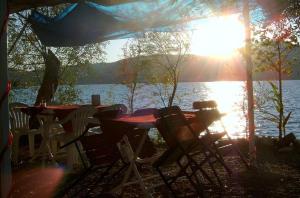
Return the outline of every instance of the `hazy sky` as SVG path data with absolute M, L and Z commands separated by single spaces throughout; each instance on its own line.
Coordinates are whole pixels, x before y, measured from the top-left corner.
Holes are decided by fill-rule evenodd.
M 244 26 L 240 20 L 238 15 L 230 15 L 226 17 L 211 18 L 204 20 L 200 23 L 198 23 L 194 31 L 190 33 L 191 40 L 190 53 L 193 54 L 205 56 L 215 56 L 228 57 L 232 55 L 236 50 L 244 45 Z M 106 49 L 107 53 L 106 62 L 113 62 L 119 60 L 123 58 L 122 54 L 122 48 L 129 39 L 123 39 L 121 40 L 112 40 Z
M 118 60 L 122 59 L 122 49 L 127 40 L 128 39 L 121 39 L 117 40 L 111 40 L 109 45 L 108 45 L 106 49 L 107 53 L 106 63 L 107 62 L 114 62 Z

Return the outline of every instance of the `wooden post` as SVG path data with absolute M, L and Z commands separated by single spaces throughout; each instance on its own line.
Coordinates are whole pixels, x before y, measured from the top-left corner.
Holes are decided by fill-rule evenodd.
M 3 30 L 2 35 L 0 35 L 0 93 L 1 97 L 6 91 L 6 88 L 8 80 L 7 69 L 7 32 L 6 27 Z M 10 150 L 7 150 L 3 156 L 1 161 L 0 174 L 0 178 L 1 192 L 0 196 L 4 198 L 8 197 L 11 185 L 11 169 L 10 154 Z M 8 99 L 6 98 L 0 107 L 0 146 L 1 150 L 7 145 L 9 129 L 9 125 L 8 104 Z M 0 3 L 0 18 L 1 30 L 3 25 L 7 19 L 7 0 L 2 0 Z
M 248 118 L 249 128 L 248 126 L 249 132 L 249 149 L 250 161 L 250 165 L 255 165 L 256 154 L 255 141 L 254 136 L 255 138 L 255 133 L 254 112 L 254 105 L 253 88 L 252 69 L 251 48 L 251 38 L 250 21 L 249 6 L 249 2 L 248 0 L 244 0 L 243 2 L 244 7 L 243 8 L 244 24 L 245 28 L 245 56 L 247 71 L 247 88 L 248 108 Z

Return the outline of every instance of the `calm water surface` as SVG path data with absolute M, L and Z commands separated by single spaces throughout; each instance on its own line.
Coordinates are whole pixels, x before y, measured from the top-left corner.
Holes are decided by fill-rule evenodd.
M 197 82 L 193 83 L 179 83 L 178 90 L 174 104 L 179 105 L 183 110 L 191 110 L 193 101 L 202 100 L 215 100 L 217 103 L 220 111 L 227 114 L 223 118 L 224 125 L 233 137 L 245 137 L 246 123 L 245 113 L 247 109 L 246 103 L 245 86 L 245 82 Z M 101 94 L 101 102 L 104 104 L 109 104 L 120 103 L 127 104 L 127 89 L 125 85 L 111 84 L 93 84 L 91 85 L 78 85 L 77 87 L 80 91 L 80 99 L 77 103 L 90 103 L 90 96 L 93 94 Z M 291 132 L 295 133 L 298 138 L 300 138 L 300 81 L 284 81 L 284 101 L 286 105 L 286 112 L 293 111 L 289 122 L 286 128 L 287 133 Z M 154 107 L 158 108 L 164 106 L 157 91 L 157 87 L 155 86 L 145 85 L 141 84 L 134 102 L 136 109 L 148 107 Z M 278 132 L 275 124 L 264 119 L 260 110 L 256 108 L 255 113 L 256 134 L 260 135 L 271 136 L 277 136 Z M 33 104 L 37 93 L 35 88 L 29 89 L 19 89 L 14 91 L 16 101 L 20 102 L 24 102 L 29 104 Z M 255 93 L 258 97 L 262 93 L 267 93 L 270 88 L 266 82 L 262 83 L 262 87 L 256 82 L 254 83 Z M 272 113 L 276 113 L 272 105 L 272 101 L 266 101 L 265 109 Z M 215 130 L 219 130 L 221 126 L 218 122 L 211 128 Z

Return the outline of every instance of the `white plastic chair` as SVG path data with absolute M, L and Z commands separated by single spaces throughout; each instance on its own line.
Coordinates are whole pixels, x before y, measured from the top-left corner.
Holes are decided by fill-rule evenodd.
M 23 112 L 18 108 L 16 107 L 27 107 L 28 105 L 21 103 L 12 103 L 11 102 L 9 111 L 10 119 L 11 132 L 13 133 L 14 139 L 12 149 L 12 159 L 13 163 L 18 163 L 19 148 L 20 138 L 21 136 L 26 135 L 28 136 L 29 150 L 31 158 L 33 155 L 34 157 L 35 149 L 35 143 L 34 139 L 36 134 L 41 134 L 41 132 L 40 128 L 38 129 L 30 129 L 29 120 L 30 116 Z
M 67 162 L 69 166 L 74 166 L 74 163 L 78 162 L 78 155 L 72 143 L 74 143 L 71 141 L 78 137 L 84 133 L 89 122 L 90 117 L 92 117 L 97 111 L 96 107 L 90 106 L 83 106 L 78 109 L 72 112 L 65 118 L 59 122 L 62 125 L 71 122 L 72 126 L 72 132 L 68 134 L 69 133 L 65 133 L 64 142 L 66 142 L 66 144 L 62 146 L 61 147 L 61 148 L 66 147 L 67 149 L 68 162 Z M 76 148 L 77 147 L 79 145 L 75 144 Z
M 64 130 L 62 126 L 55 120 L 55 113 L 54 111 L 49 109 L 45 109 L 37 115 L 37 118 L 41 127 L 41 133 L 43 138 L 42 143 L 40 149 L 40 154 L 44 154 L 45 153 L 49 154 L 52 160 L 57 151 L 57 147 L 59 139 L 61 138 L 58 138 L 64 134 Z

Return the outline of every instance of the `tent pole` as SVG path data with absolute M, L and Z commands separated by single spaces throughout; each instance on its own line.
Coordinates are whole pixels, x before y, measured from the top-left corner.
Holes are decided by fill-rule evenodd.
M 5 23 L 7 20 L 8 13 L 7 6 L 7 0 L 2 0 L 4 1 L 0 1 L 0 26 L 2 33 L 0 36 L 0 94 L 1 98 L 6 91 L 8 79 L 7 62 L 7 32 Z M 8 197 L 11 185 L 11 169 L 10 152 L 9 148 L 2 157 L 1 161 L 0 176 L 1 193 L 0 196 L 4 198 Z M 0 104 L 0 146 L 1 152 L 7 144 L 8 139 L 9 127 L 8 103 L 7 96 L 6 99 L 2 101 L 2 104 Z
M 255 138 L 255 134 L 254 113 L 254 105 L 253 88 L 252 69 L 251 48 L 251 36 L 250 23 L 249 4 L 249 0 L 244 0 L 243 3 L 243 11 L 245 30 L 245 56 L 247 71 L 247 84 L 246 82 L 247 88 L 248 108 L 248 121 L 249 127 L 248 125 L 249 133 L 249 148 L 250 162 L 250 166 L 255 165 L 256 154 L 255 141 L 254 136 Z

